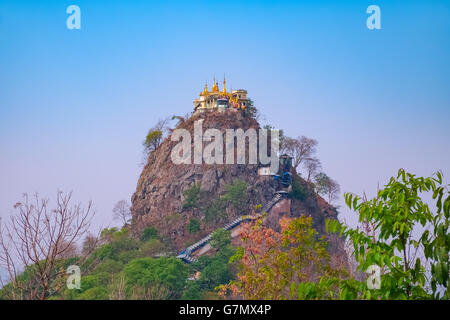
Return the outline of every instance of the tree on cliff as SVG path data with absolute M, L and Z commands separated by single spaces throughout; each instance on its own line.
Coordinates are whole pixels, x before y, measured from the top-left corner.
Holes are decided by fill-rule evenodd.
M 123 226 L 127 225 L 130 220 L 131 216 L 130 206 L 126 200 L 120 200 L 114 205 L 113 212 L 113 219 L 119 221 Z
M 331 203 L 338 198 L 338 195 L 340 191 L 340 186 L 337 181 L 336 181 L 332 179 L 327 175 L 325 173 L 321 172 L 315 176 L 314 182 L 316 191 L 320 194 L 327 197 L 328 203 L 332 204 Z
M 143 143 L 144 149 L 144 155 L 143 164 L 146 163 L 151 152 L 158 148 L 162 141 L 163 141 L 169 130 L 169 118 L 161 119 L 149 130 Z
M 318 144 L 317 140 L 313 139 L 303 136 L 296 138 L 292 138 L 284 136 L 282 140 L 281 146 L 280 150 L 281 154 L 287 154 L 293 158 L 293 161 L 292 165 L 295 170 L 299 170 L 301 164 L 307 159 L 312 157 L 312 155 L 316 152 L 316 148 Z
M 16 212 L 7 223 L 0 224 L 0 264 L 8 271 L 10 282 L 3 287 L 1 294 L 9 299 L 46 299 L 65 285 L 65 277 L 66 271 L 61 259 L 88 230 L 93 215 L 91 201 L 85 209 L 79 204 L 71 205 L 72 193 L 57 192 L 55 209 L 49 209 L 49 200 L 41 198 L 36 193 L 32 198 L 25 194 L 22 201 L 15 204 Z
M 307 183 L 310 183 L 312 178 L 317 174 L 318 174 L 320 169 L 321 169 L 321 163 L 319 159 L 315 157 L 311 157 L 306 159 L 305 160 L 304 167 L 306 171 L 306 179 Z

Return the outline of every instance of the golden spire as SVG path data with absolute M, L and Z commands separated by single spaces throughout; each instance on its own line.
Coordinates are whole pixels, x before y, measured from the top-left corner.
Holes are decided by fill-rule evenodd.
M 225 95 L 227 94 L 226 89 L 226 85 L 225 87 L 226 82 L 225 75 L 224 76 L 223 83 L 223 87 L 222 94 Z
M 212 91 L 210 92 L 214 93 L 219 92 L 218 84 L 217 84 L 215 76 L 214 77 Z
M 209 91 L 208 93 L 207 82 L 206 80 L 204 90 L 202 95 L 208 95 Z

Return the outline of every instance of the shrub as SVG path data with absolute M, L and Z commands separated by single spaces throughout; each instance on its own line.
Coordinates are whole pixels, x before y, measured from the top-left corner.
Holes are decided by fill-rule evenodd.
M 218 198 L 213 201 L 212 202 L 205 212 L 205 218 L 206 222 L 210 222 L 214 221 L 217 222 L 222 220 L 226 217 L 225 204 L 220 198 Z
M 141 241 L 147 241 L 151 239 L 157 239 L 158 237 L 158 233 L 156 228 L 152 226 L 153 227 L 149 227 L 144 230 L 141 237 Z
M 198 208 L 200 201 L 202 197 L 202 192 L 200 189 L 200 184 L 197 184 L 187 189 L 183 192 L 183 195 L 185 199 L 183 204 L 183 208 L 185 209 L 194 208 Z
M 205 267 L 200 276 L 199 281 L 199 285 L 202 289 L 207 291 L 212 290 L 219 285 L 224 284 L 231 280 L 232 276 L 227 264 L 221 261 L 217 260 L 213 260 L 209 265 Z
M 114 260 L 110 259 L 107 259 L 101 263 L 95 268 L 94 273 L 101 273 L 103 272 L 111 274 L 120 272 L 122 269 L 124 265 L 119 261 Z
M 136 258 L 140 257 L 140 251 L 135 249 L 134 250 L 126 251 L 119 253 L 117 258 L 121 263 L 126 264 L 130 262 L 132 260 Z
M 231 232 L 220 228 L 213 232 L 212 234 L 210 243 L 213 248 L 221 249 L 225 247 L 231 243 Z
M 102 287 L 95 287 L 87 290 L 79 295 L 78 295 L 77 299 L 80 300 L 108 300 L 109 298 L 108 292 L 106 288 Z
M 247 185 L 245 181 L 237 179 L 233 181 L 234 182 L 225 186 L 225 193 L 221 196 L 221 200 L 224 201 L 231 202 L 234 207 L 239 211 L 243 211 L 243 210 L 247 209 L 248 204 Z
M 183 300 L 202 300 L 203 298 L 203 294 L 197 282 L 195 281 L 192 281 L 188 282 L 187 286 L 181 298 Z
M 140 249 L 142 257 L 151 257 L 155 255 L 156 254 L 163 252 L 165 248 L 164 244 L 159 240 L 157 239 L 151 239 L 142 245 Z
M 197 220 L 199 219 L 191 218 L 188 225 L 188 229 L 189 233 L 193 234 L 194 233 L 198 232 L 200 229 L 200 222 Z
M 123 270 L 126 280 L 127 289 L 130 291 L 136 286 L 142 287 L 148 289 L 157 286 L 163 286 L 169 290 L 165 298 L 176 298 L 182 291 L 186 284 L 186 280 L 188 275 L 188 267 L 180 260 L 173 257 L 168 258 L 159 258 L 155 259 L 151 258 L 140 258 L 132 260 Z
M 301 182 L 296 179 L 293 179 L 292 183 L 292 187 L 291 196 L 293 199 L 301 200 L 301 201 L 305 199 L 306 197 L 306 192 L 305 188 L 301 183 Z

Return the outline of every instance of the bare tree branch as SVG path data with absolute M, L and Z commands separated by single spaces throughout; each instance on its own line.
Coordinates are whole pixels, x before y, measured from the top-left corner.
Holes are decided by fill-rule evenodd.
M 93 214 L 91 201 L 85 209 L 79 203 L 71 206 L 72 192 L 66 193 L 59 191 L 57 193 L 55 209 L 49 210 L 49 200 L 40 198 L 36 192 L 31 199 L 27 194 L 23 194 L 23 201 L 15 204 L 16 212 L 7 223 L 0 222 L 0 265 L 7 269 L 10 281 L 7 285 L 10 290 L 6 290 L 12 299 L 46 299 L 57 289 L 61 287 L 64 281 L 60 281 L 66 272 L 57 266 L 61 259 L 75 254 L 76 242 L 88 231 Z

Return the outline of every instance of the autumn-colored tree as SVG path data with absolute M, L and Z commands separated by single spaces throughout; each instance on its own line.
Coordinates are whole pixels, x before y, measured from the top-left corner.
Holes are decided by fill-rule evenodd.
M 224 286 L 219 287 L 220 294 L 224 295 L 231 293 L 235 298 L 240 296 L 246 299 L 318 299 L 336 298 L 338 294 L 339 277 L 346 275 L 342 270 L 333 270 L 330 266 L 330 258 L 326 248 L 326 242 L 323 237 L 317 240 L 318 234 L 312 227 L 312 217 L 302 217 L 291 219 L 283 217 L 279 221 L 281 228 L 281 233 L 262 225 L 262 220 L 257 221 L 255 225 L 249 224 L 244 224 L 241 233 L 241 237 L 243 245 L 230 260 L 240 262 L 240 270 L 237 275 L 237 279 Z

